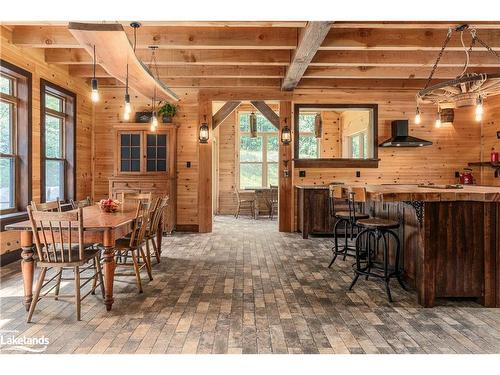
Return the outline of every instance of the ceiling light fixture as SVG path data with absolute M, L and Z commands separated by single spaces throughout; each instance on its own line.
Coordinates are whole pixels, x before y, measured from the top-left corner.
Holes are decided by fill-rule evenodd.
M 93 77 L 91 81 L 91 101 L 95 103 L 99 101 L 98 80 L 97 82 L 96 75 L 96 59 L 95 44 L 93 47 Z
M 435 104 L 440 108 L 450 108 L 452 112 L 454 108 L 466 107 L 476 105 L 476 111 L 475 113 L 476 121 L 481 121 L 483 113 L 483 100 L 489 96 L 500 94 L 500 73 L 495 73 L 491 74 L 474 72 L 467 72 L 470 62 L 470 56 L 477 42 L 478 43 L 497 58 L 500 59 L 500 54 L 478 37 L 475 29 L 469 29 L 468 25 L 464 24 L 453 28 L 449 28 L 447 35 L 433 67 L 427 80 L 425 87 L 417 93 L 417 110 L 415 118 L 416 124 L 420 116 L 419 103 L 431 103 Z M 459 32 L 461 43 L 465 53 L 465 62 L 462 72 L 454 79 L 443 82 L 430 86 L 431 81 L 437 68 L 441 58 L 454 33 Z M 469 30 L 471 37 L 471 42 L 469 48 L 466 48 L 464 41 L 464 32 Z M 438 123 L 436 120 L 436 128 Z
M 150 129 L 153 132 L 157 130 L 158 124 L 157 114 L 156 107 L 156 100 L 157 102 L 156 93 L 157 88 L 155 84 L 153 91 L 152 106 L 151 126 Z M 151 62 L 149 68 L 151 70 L 153 66 L 155 69 L 153 73 L 152 71 L 152 75 L 154 78 L 154 72 L 156 72 L 156 79 L 159 80 L 158 68 L 156 59 L 155 50 L 159 47 L 157 46 L 149 46 L 152 52 L 151 57 Z

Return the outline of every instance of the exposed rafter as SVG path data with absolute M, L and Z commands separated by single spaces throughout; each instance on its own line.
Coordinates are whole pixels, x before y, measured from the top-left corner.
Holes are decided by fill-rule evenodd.
M 224 121 L 241 103 L 241 101 L 227 101 L 212 117 L 212 128 L 214 129 Z
M 302 28 L 297 47 L 293 55 L 290 66 L 288 67 L 286 75 L 281 88 L 286 91 L 292 90 L 296 87 L 313 58 L 329 31 L 332 23 L 324 21 L 315 21 L 313 22 L 309 22 L 303 30 Z
M 263 101 L 251 101 L 251 104 L 274 126 L 278 129 L 279 129 L 279 115 L 268 105 Z

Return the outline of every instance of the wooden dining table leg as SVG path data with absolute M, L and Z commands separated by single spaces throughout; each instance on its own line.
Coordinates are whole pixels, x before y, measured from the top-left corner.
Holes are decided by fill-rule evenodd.
M 115 259 L 115 244 L 114 231 L 107 229 L 104 234 L 103 244 L 104 248 L 103 261 L 104 281 L 105 297 L 104 301 L 106 306 L 106 310 L 109 311 L 111 310 L 114 300 L 113 295 L 113 291 L 114 275 L 116 266 Z
M 29 311 L 30 306 L 32 301 L 33 293 L 34 264 L 34 257 L 33 236 L 31 231 L 21 231 L 21 247 L 22 251 L 21 256 L 22 257 L 21 266 L 23 280 L 24 292 L 24 297 L 23 304 L 25 305 L 26 311 Z

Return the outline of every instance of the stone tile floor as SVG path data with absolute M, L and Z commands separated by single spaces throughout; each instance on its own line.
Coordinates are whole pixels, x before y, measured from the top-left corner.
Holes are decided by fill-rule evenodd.
M 388 303 L 382 284 L 378 281 L 360 280 L 352 292 L 347 291 L 352 275 L 351 260 L 339 261 L 329 270 L 331 240 L 327 238 L 302 239 L 299 234 L 278 233 L 276 220 L 251 220 L 247 218 L 217 217 L 212 234 L 178 234 L 165 238 L 161 263 L 153 266 L 153 281 L 147 282 L 144 274 L 144 294 L 137 294 L 133 278 L 115 281 L 115 301 L 112 312 L 106 312 L 101 296 L 90 296 L 82 303 L 82 321 L 76 321 L 73 303 L 69 301 L 41 300 L 35 312 L 32 324 L 25 323 L 26 313 L 21 303 L 22 289 L 19 262 L 1 268 L 0 303 L 0 331 L 15 331 L 18 336 L 46 336 L 50 341 L 46 353 L 368 353 L 500 353 L 500 309 L 486 309 L 471 301 L 439 300 L 439 306 L 432 309 L 421 308 L 416 302 L 416 293 L 403 291 L 394 280 L 392 287 L 394 303 Z M 67 284 L 61 292 L 72 293 L 72 284 Z

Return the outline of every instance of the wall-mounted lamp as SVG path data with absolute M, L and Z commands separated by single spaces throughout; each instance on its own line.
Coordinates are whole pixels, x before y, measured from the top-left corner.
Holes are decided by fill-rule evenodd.
M 199 132 L 199 143 L 204 143 L 204 144 L 208 143 L 209 137 L 209 128 L 206 119 L 206 114 L 204 117 L 204 122 L 200 125 Z
M 285 118 L 284 121 L 285 123 L 283 129 L 282 127 L 281 136 L 281 141 L 283 144 L 284 145 L 289 145 L 291 141 L 291 133 L 290 129 L 287 125 L 287 118 Z

